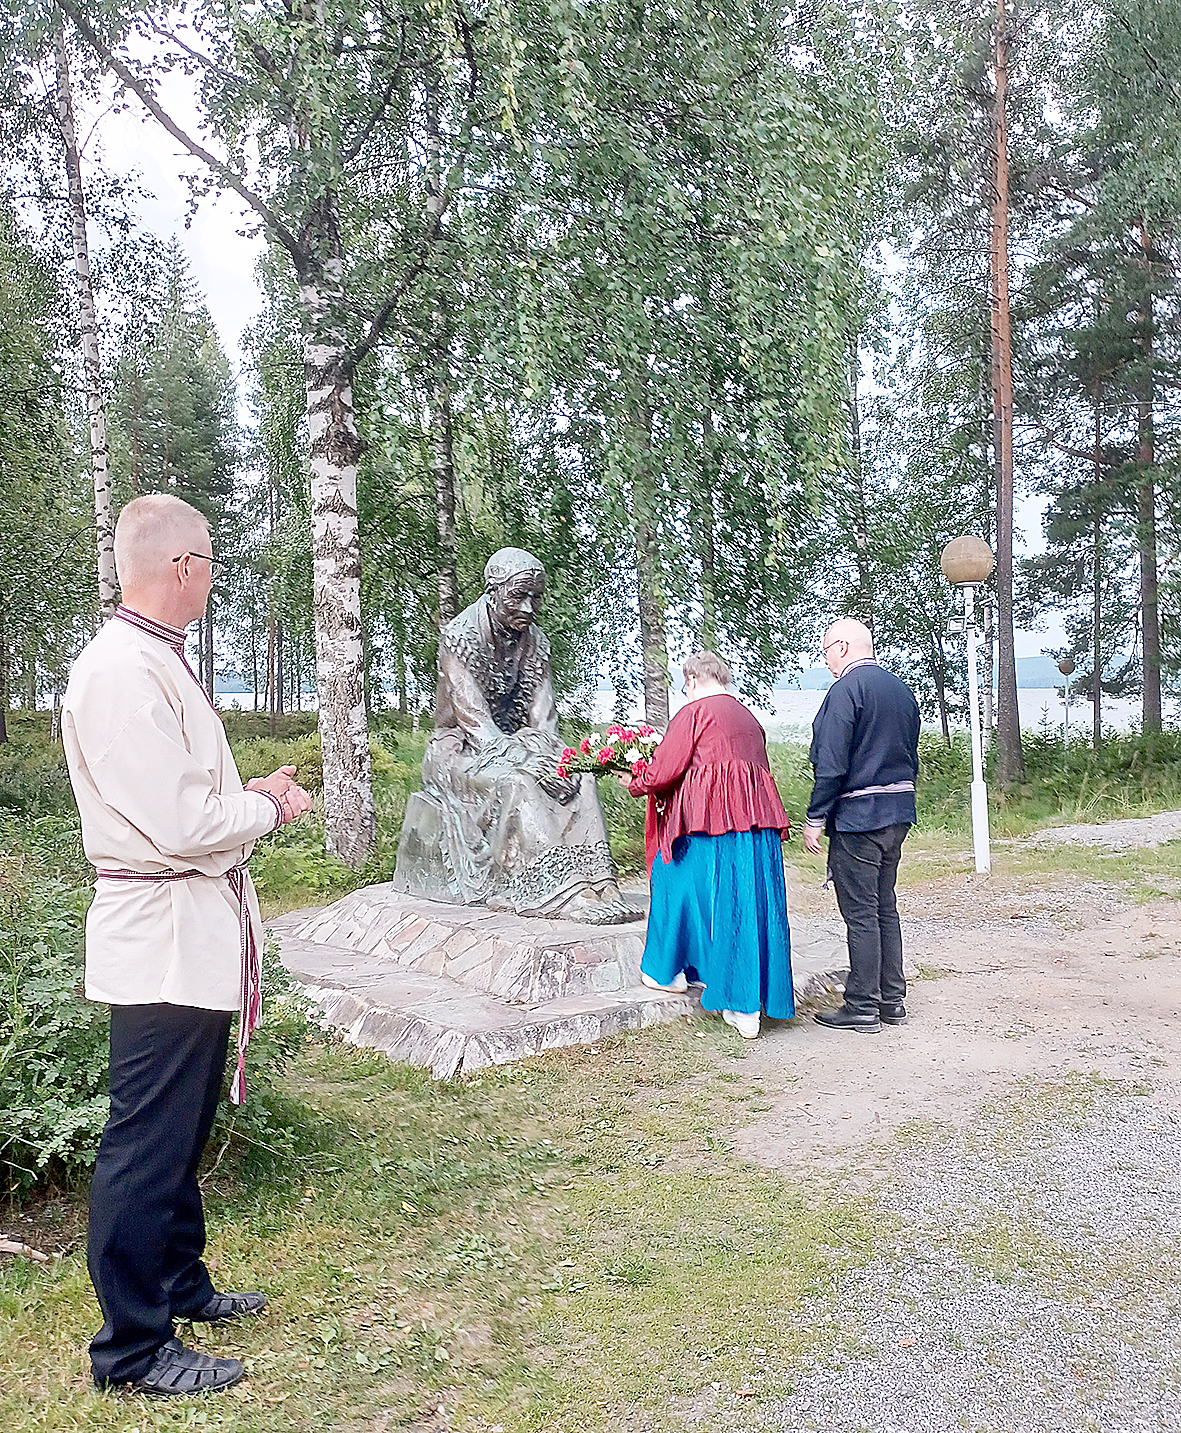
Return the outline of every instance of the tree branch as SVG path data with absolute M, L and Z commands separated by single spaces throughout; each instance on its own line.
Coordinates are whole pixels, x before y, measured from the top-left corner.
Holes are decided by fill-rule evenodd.
M 1094 450 L 1079 449 L 1064 443 L 1047 427 L 1039 423 L 1035 425 L 1041 435 L 1044 442 L 1065 455 L 1080 459 L 1094 466 L 1095 460 Z M 1099 466 L 1110 469 L 1117 469 L 1124 466 L 1124 460 L 1113 460 L 1100 457 Z
M 356 158 L 372 133 L 377 123 L 387 111 L 396 84 L 402 72 L 406 48 L 406 21 L 404 16 L 400 22 L 400 37 L 398 57 L 392 69 L 387 83 L 378 102 L 373 109 L 352 143 L 342 153 L 342 164 L 346 166 Z
M 364 337 L 351 351 L 345 361 L 346 370 L 352 374 L 372 350 L 385 330 L 399 302 L 428 264 L 432 250 L 440 235 L 444 218 L 456 192 L 450 180 L 462 166 L 472 139 L 475 100 L 479 76 L 472 53 L 470 31 L 462 10 L 457 6 L 457 24 L 466 40 L 465 47 L 470 56 L 467 111 L 458 141 L 456 157 L 448 169 L 447 184 L 440 196 L 440 206 L 425 236 L 418 254 L 394 290 L 382 305 L 371 321 Z
M 445 208 L 434 219 L 417 257 L 407 270 L 399 283 L 379 309 L 371 321 L 364 337 L 346 357 L 344 366 L 351 375 L 372 350 L 380 338 L 402 298 L 428 264 L 431 251 L 440 231 Z
M 149 85 L 120 60 L 99 36 L 73 0 L 53 0 L 54 4 L 72 21 L 91 48 L 138 98 L 157 122 L 193 156 L 209 168 L 258 215 L 268 229 L 290 254 L 298 272 L 302 273 L 308 268 L 309 257 L 305 249 L 259 195 L 255 194 L 229 166 L 208 151 L 178 126 L 156 99 Z

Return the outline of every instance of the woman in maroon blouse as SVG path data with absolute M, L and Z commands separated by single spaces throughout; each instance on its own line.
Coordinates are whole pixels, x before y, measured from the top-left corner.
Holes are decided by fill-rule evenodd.
M 761 1012 L 778 1020 L 795 1015 L 781 840 L 789 825 L 768 763 L 764 730 L 749 710 L 727 690 L 732 678 L 728 666 L 712 653 L 702 652 L 684 662 L 687 703 L 673 718 L 651 761 L 627 784 L 631 795 L 648 797 L 646 832 L 652 902 L 640 977 L 649 987 L 683 991 L 689 980 L 703 981 L 702 1008 L 718 1012 L 747 1038 L 758 1036 Z

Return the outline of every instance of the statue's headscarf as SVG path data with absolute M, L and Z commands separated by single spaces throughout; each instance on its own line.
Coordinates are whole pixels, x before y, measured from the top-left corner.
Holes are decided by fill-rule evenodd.
M 541 562 L 525 550 L 514 547 L 507 547 L 499 550 L 490 557 L 485 566 L 484 573 L 486 589 L 490 590 L 519 575 L 536 573 L 544 578 L 546 572 Z

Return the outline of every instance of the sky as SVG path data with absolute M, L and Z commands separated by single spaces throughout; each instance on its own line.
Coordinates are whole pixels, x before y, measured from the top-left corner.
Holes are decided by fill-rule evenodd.
M 134 174 L 145 194 L 138 206 L 141 223 L 165 241 L 175 236 L 188 259 L 194 277 L 203 294 L 222 343 L 237 371 L 243 369 L 241 334 L 258 316 L 261 300 L 254 269 L 264 247 L 260 238 L 240 235 L 245 208 L 233 195 L 208 196 L 202 199 L 187 228 L 189 192 L 182 175 L 195 164 L 133 97 L 126 108 L 103 113 L 90 144 L 100 144 L 104 164 L 122 174 Z M 1042 550 L 1041 517 L 1048 499 L 1033 495 L 1019 498 L 1014 512 L 1019 552 L 1030 553 Z M 1018 631 L 1015 638 L 1016 656 L 1037 656 L 1046 648 L 1065 644 L 1061 618 L 1052 613 L 1041 632 Z M 195 131 L 193 105 L 182 76 L 175 76 L 162 86 L 161 97 L 184 128 Z

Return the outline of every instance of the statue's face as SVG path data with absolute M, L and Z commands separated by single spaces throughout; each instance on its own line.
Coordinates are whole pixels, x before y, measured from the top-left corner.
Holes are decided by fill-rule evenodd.
M 490 597 L 493 612 L 498 622 L 504 627 L 516 633 L 523 633 L 533 621 L 540 608 L 544 587 L 544 575 L 533 572 L 526 572 L 513 577 L 492 590 Z

